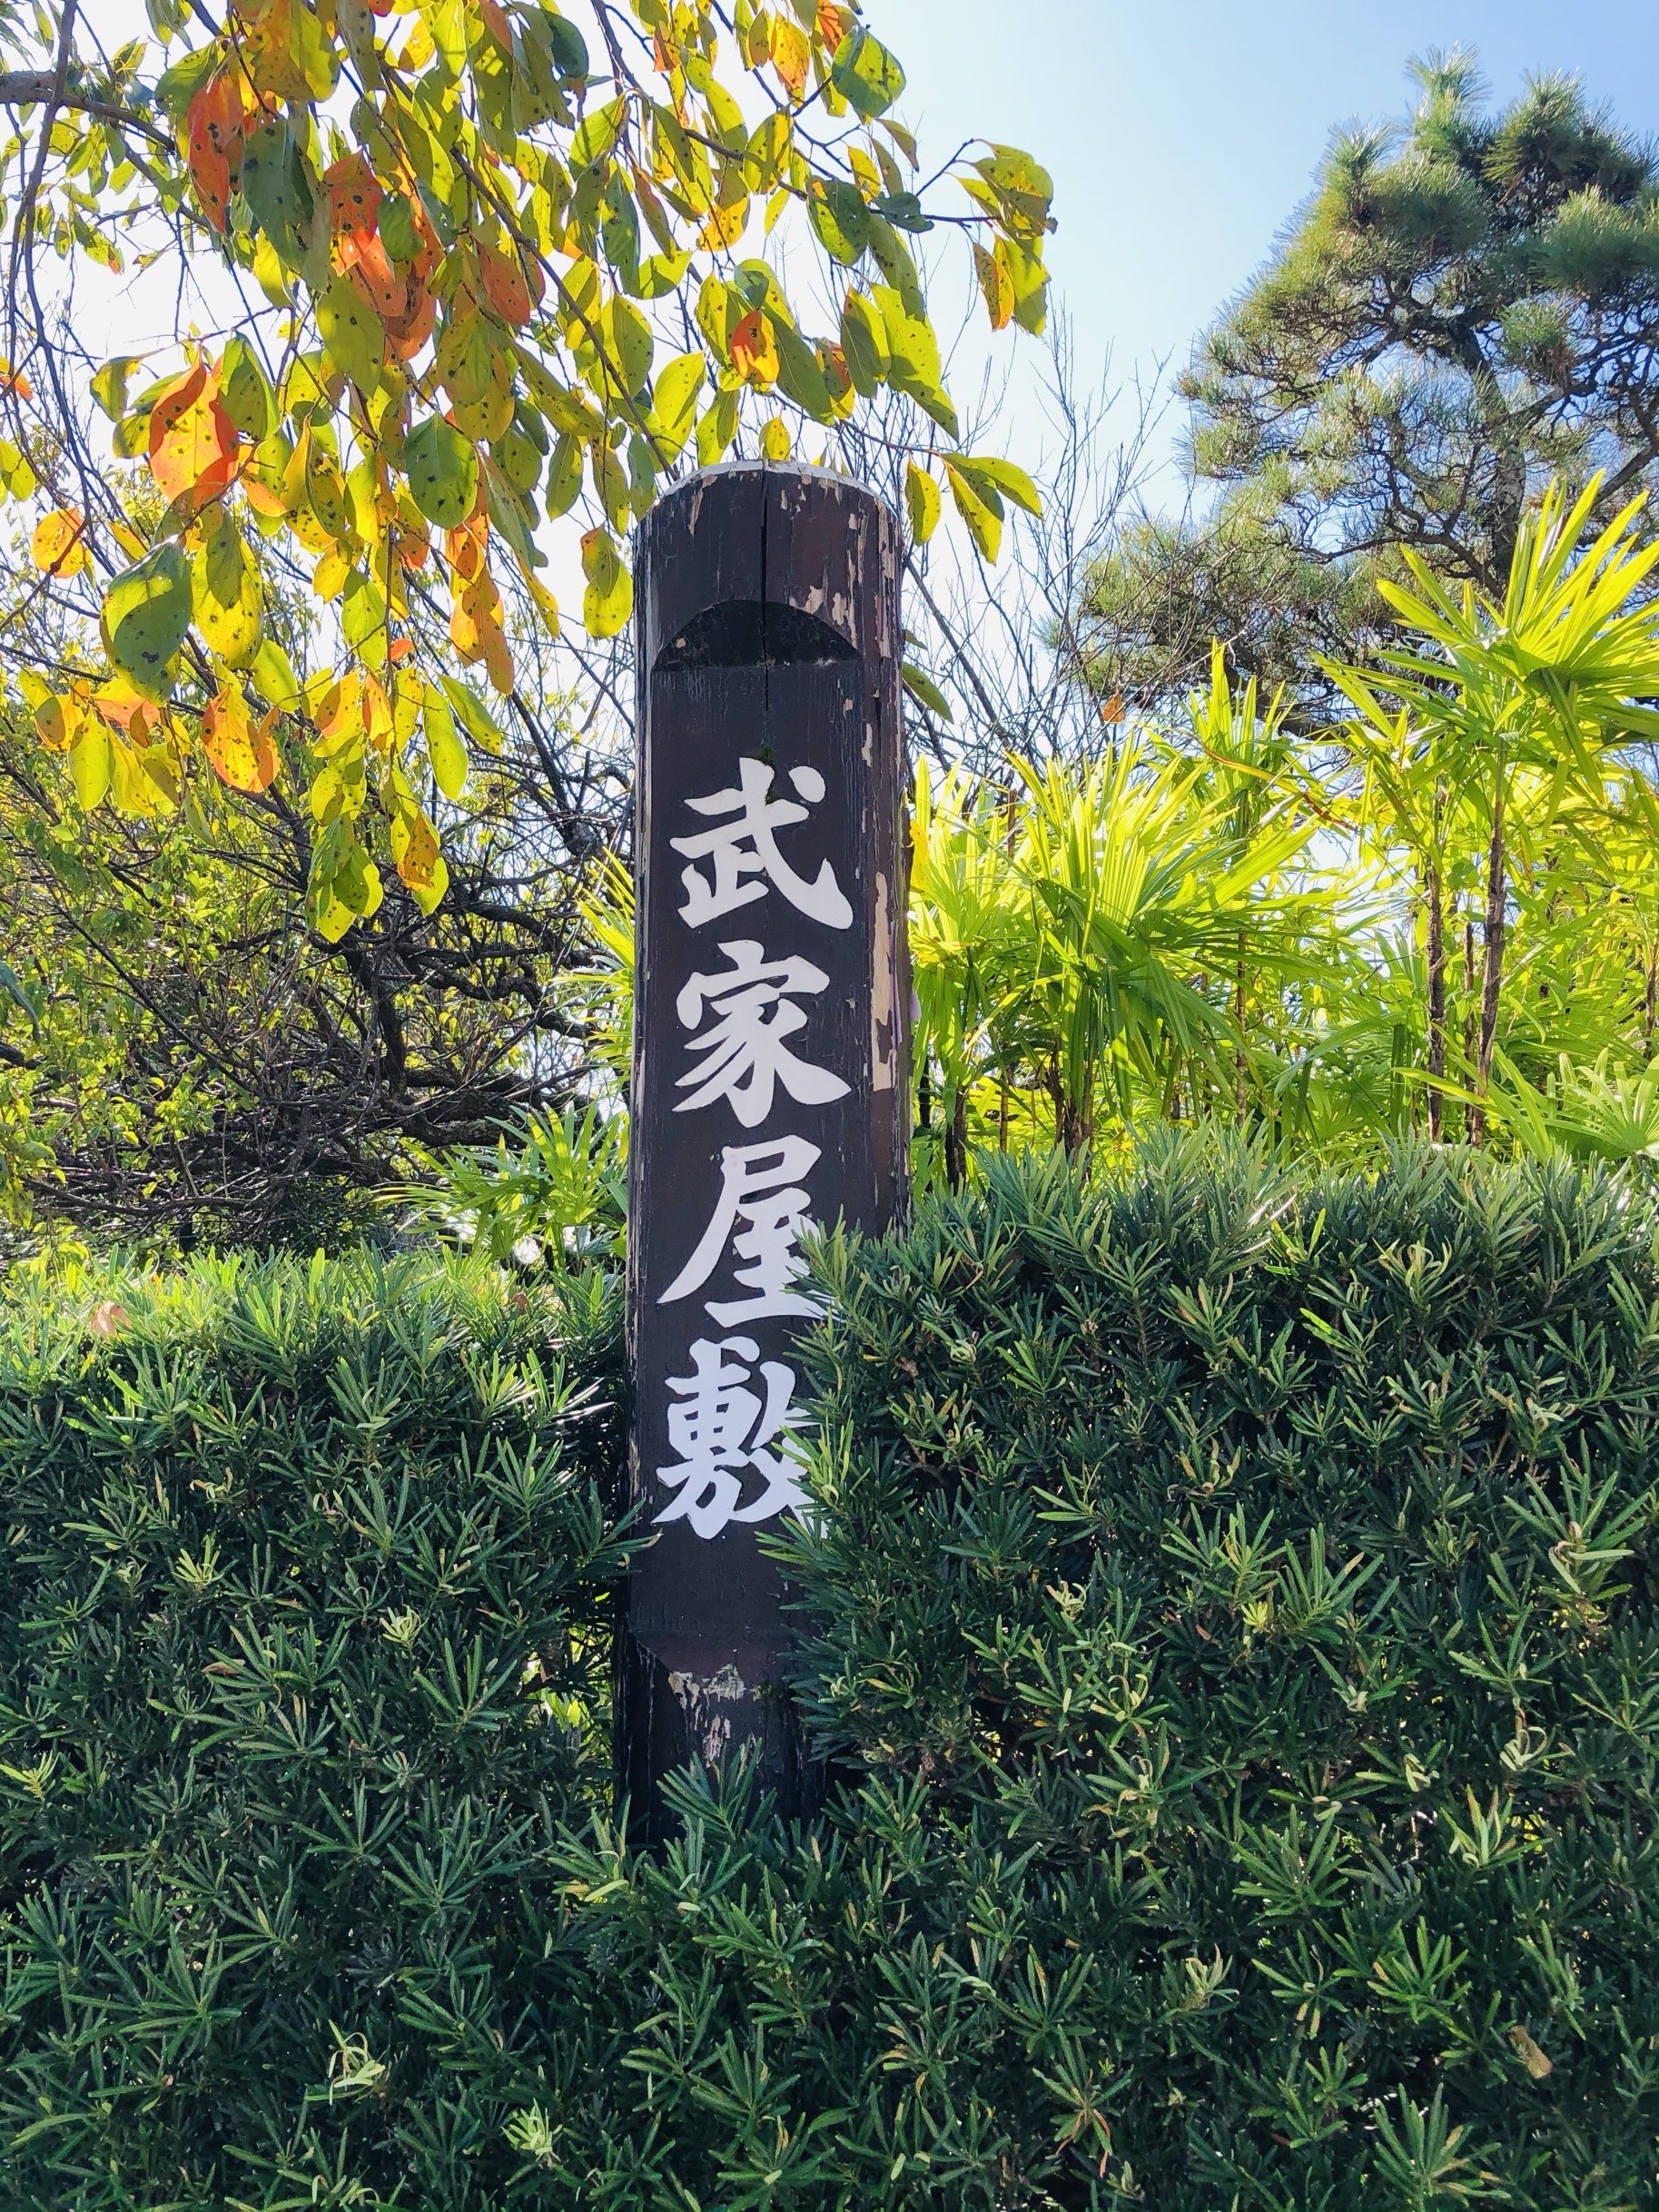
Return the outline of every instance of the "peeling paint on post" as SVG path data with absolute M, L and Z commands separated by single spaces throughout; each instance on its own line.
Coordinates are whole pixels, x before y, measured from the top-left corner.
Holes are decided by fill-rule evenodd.
M 805 1810 L 810 1784 L 780 1678 L 788 1634 L 777 1574 L 756 1538 L 799 1495 L 788 1442 L 802 1395 L 792 1338 L 813 1315 L 796 1282 L 799 1235 L 809 1222 L 880 1229 L 904 1198 L 908 1118 L 897 524 L 884 503 L 843 478 L 808 468 L 736 464 L 696 475 L 647 517 L 637 565 L 639 727 L 636 841 L 638 926 L 630 1175 L 628 1324 L 633 1396 L 629 1453 L 631 1492 L 657 1539 L 637 1562 L 618 1659 L 620 1777 L 640 1841 L 666 1833 L 660 1778 L 694 1755 L 713 1765 L 754 1744 L 762 1780 L 792 1812 Z

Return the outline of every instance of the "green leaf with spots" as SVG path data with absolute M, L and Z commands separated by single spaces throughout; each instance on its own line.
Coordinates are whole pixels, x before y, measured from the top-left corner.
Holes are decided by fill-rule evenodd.
M 220 398 L 227 412 L 242 434 L 257 442 L 264 439 L 276 425 L 275 399 L 258 357 L 247 339 L 239 332 L 227 341 L 220 369 Z
M 995 563 L 1000 550 L 1003 517 L 1001 496 L 982 479 L 978 484 L 958 466 L 951 456 L 945 458 L 946 473 L 953 501 L 979 552 L 988 563 Z
M 882 315 L 889 354 L 889 381 L 893 387 L 913 400 L 953 439 L 960 435 L 956 413 L 942 385 L 939 343 L 929 321 L 908 312 L 899 290 L 889 286 L 874 287 L 874 298 Z
M 316 315 L 327 362 L 366 393 L 378 388 L 385 352 L 385 335 L 379 317 L 348 276 L 336 273 L 316 301 Z
M 912 461 L 906 461 L 904 493 L 907 514 L 913 538 L 918 545 L 926 543 L 933 534 L 941 515 L 942 498 L 937 482 L 933 476 Z
M 855 25 L 836 49 L 832 64 L 832 83 L 857 114 L 869 121 L 882 115 L 900 99 L 905 84 L 904 74 L 895 56 L 864 27 Z
M 254 132 L 246 143 L 242 173 L 242 190 L 258 229 L 267 236 L 284 267 L 298 270 L 306 255 L 314 202 L 303 159 L 285 123 L 272 122 Z
M 259 570 L 234 516 L 222 502 L 214 509 L 204 539 L 193 560 L 193 616 L 203 639 L 212 652 L 233 667 L 247 667 L 259 650 L 263 630 L 263 595 Z
M 840 336 L 842 350 L 854 390 L 864 398 L 872 397 L 889 374 L 890 361 L 884 326 L 878 311 L 863 293 L 849 291 L 841 315 Z
M 437 687 L 428 683 L 423 695 L 423 718 L 428 755 L 439 792 L 451 801 L 459 800 L 465 787 L 469 765 L 468 754 L 448 700 Z
M 472 445 L 455 427 L 441 417 L 427 418 L 410 432 L 405 443 L 405 463 L 410 491 L 421 513 L 432 523 L 445 529 L 457 528 L 469 518 L 476 500 L 479 477 L 478 455 Z
M 869 238 L 869 210 L 854 184 L 843 181 L 814 179 L 809 189 L 808 217 L 815 233 L 834 260 L 850 267 L 861 258 Z
M 193 600 L 191 570 L 182 548 L 169 541 L 113 581 L 103 603 L 103 627 L 112 660 L 142 696 L 153 700 L 165 700 L 173 687 L 175 660 L 191 625 Z
M 593 529 L 583 536 L 581 556 L 586 585 L 584 598 L 584 624 L 590 637 L 602 639 L 620 634 L 631 615 L 633 604 L 633 581 L 613 537 L 604 529 Z
M 950 465 L 969 480 L 983 501 L 990 503 L 994 496 L 1010 500 L 1032 515 L 1042 515 L 1042 500 L 1029 474 L 1011 461 L 996 457 L 955 455 L 950 456 Z

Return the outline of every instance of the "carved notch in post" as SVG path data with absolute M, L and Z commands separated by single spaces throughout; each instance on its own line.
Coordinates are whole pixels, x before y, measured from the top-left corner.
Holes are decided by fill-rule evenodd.
M 903 1202 L 909 1129 L 897 525 L 886 505 L 848 480 L 812 468 L 738 464 L 702 472 L 675 489 L 646 518 L 637 565 L 639 727 L 635 854 L 638 904 L 629 1219 L 630 1488 L 657 1539 L 637 1564 L 618 1660 L 619 1776 L 639 1841 L 666 1833 L 661 1778 L 694 1755 L 713 1765 L 753 1744 L 760 1780 L 791 1813 L 803 1810 L 806 1779 L 797 1732 L 780 1683 L 788 1634 L 776 1572 L 756 1536 L 800 1497 L 788 1436 L 802 1416 L 794 1337 L 815 1315 L 798 1282 L 800 1233 L 809 1222 L 881 1229 Z

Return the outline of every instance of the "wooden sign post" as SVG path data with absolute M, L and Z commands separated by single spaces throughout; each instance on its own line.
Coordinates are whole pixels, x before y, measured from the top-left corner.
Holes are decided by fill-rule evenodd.
M 803 1497 L 790 1437 L 804 1417 L 794 1338 L 818 1311 L 800 1283 L 799 1238 L 809 1223 L 880 1229 L 901 1203 L 909 1133 L 897 524 L 884 503 L 843 478 L 805 467 L 737 464 L 700 473 L 676 489 L 646 518 L 637 568 L 639 724 L 636 844 L 638 907 L 629 1215 L 630 1482 L 655 1541 L 637 1561 L 619 1663 L 620 1777 L 641 1840 L 664 1834 L 661 1777 L 695 1755 L 712 1765 L 754 1745 L 762 1784 L 799 1811 L 803 1781 L 798 1740 L 778 1682 L 788 1635 L 777 1574 L 756 1538 Z

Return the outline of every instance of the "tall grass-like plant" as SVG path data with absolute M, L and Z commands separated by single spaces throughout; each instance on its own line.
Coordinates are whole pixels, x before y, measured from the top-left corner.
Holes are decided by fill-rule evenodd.
M 1381 674 L 1334 666 L 1329 670 L 1359 715 L 1353 744 L 1397 834 L 1421 855 L 1428 928 L 1431 1081 L 1443 1073 L 1446 937 L 1442 905 L 1448 843 L 1461 835 L 1481 846 L 1481 986 L 1471 1068 L 1470 1136 L 1484 1137 L 1506 967 L 1512 890 L 1517 873 L 1539 868 L 1559 836 L 1595 851 L 1608 799 L 1607 773 L 1634 741 L 1659 737 L 1659 712 L 1644 703 L 1659 693 L 1659 606 L 1644 588 L 1659 556 L 1659 540 L 1638 538 L 1645 499 L 1634 499 L 1585 544 L 1585 536 L 1602 489 L 1598 478 L 1575 500 L 1557 484 L 1523 518 L 1502 600 L 1443 585 L 1417 554 L 1405 554 L 1416 589 L 1378 583 L 1404 626 L 1407 642 L 1378 653 Z

